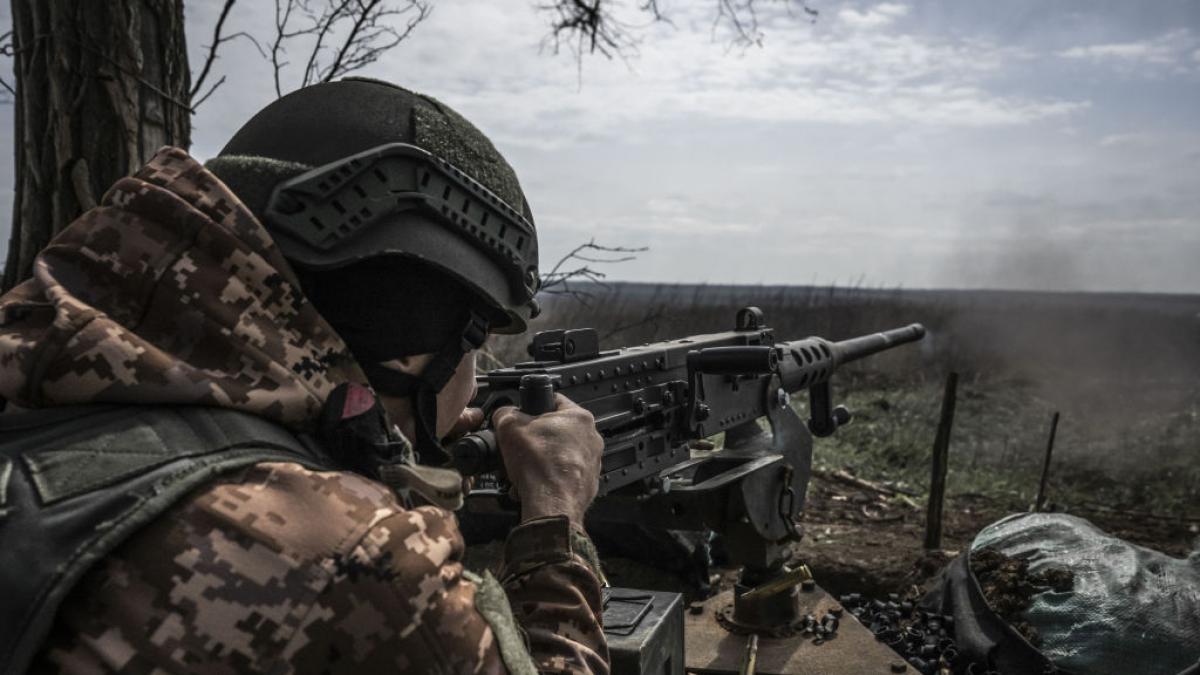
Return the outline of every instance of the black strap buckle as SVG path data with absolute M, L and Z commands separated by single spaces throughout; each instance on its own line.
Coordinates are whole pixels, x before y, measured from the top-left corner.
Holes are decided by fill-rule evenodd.
M 464 354 L 469 351 L 481 348 L 486 341 L 488 334 L 489 324 L 487 320 L 474 310 L 471 310 L 467 323 L 463 330 L 462 337 L 462 348 Z

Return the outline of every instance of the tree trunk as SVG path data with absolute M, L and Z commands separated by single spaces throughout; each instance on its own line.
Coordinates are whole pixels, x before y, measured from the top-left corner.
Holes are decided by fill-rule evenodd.
M 186 148 L 190 142 L 190 115 L 187 104 L 190 81 L 186 51 L 182 0 L 12 0 L 15 84 L 15 119 L 14 142 L 16 181 L 12 230 L 3 279 L 4 290 L 29 277 L 35 256 L 53 236 L 98 201 L 115 181 L 132 173 L 165 143 Z

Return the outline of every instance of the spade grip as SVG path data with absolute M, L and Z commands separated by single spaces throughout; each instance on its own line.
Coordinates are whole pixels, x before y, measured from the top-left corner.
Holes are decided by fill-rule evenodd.
M 519 408 L 521 412 L 532 416 L 536 416 L 555 410 L 557 406 L 552 376 L 545 374 L 529 374 L 521 377 L 519 384 Z
M 484 429 L 464 436 L 453 443 L 449 449 L 452 465 L 464 475 L 474 475 L 502 470 L 503 466 L 493 429 Z M 519 410 L 533 417 L 555 410 L 557 406 L 552 376 L 544 374 L 529 374 L 522 377 L 519 382 Z

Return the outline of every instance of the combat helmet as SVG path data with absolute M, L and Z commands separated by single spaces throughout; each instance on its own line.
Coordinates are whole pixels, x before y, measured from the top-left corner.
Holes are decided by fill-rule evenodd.
M 370 267 L 365 263 L 387 261 L 425 269 L 453 282 L 442 285 L 466 288 L 475 301 L 467 322 L 442 336 L 433 362 L 416 378 L 368 361 L 361 363 L 373 387 L 387 394 L 413 395 L 418 427 L 416 444 L 423 463 L 440 463 L 443 458 L 433 436 L 436 414 L 435 395 L 443 387 L 466 351 L 481 345 L 488 332 L 520 333 L 539 309 L 534 296 L 539 287 L 537 235 L 530 210 L 514 171 L 484 135 L 454 110 L 434 99 L 381 80 L 354 77 L 302 88 L 271 103 L 250 119 L 206 166 L 233 189 L 262 222 L 302 279 L 336 274 L 338 270 Z

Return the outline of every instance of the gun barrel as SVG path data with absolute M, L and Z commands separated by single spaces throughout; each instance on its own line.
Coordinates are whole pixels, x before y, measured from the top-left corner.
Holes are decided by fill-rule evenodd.
M 858 360 L 902 344 L 918 341 L 925 335 L 925 329 L 919 322 L 903 327 L 833 343 L 834 358 L 836 363 L 840 365 Z
M 912 324 L 908 326 L 836 342 L 813 336 L 781 345 L 783 349 L 780 362 L 780 381 L 786 391 L 793 392 L 828 381 L 838 367 L 904 344 L 920 340 L 925 334 L 925 328 L 919 324 Z

